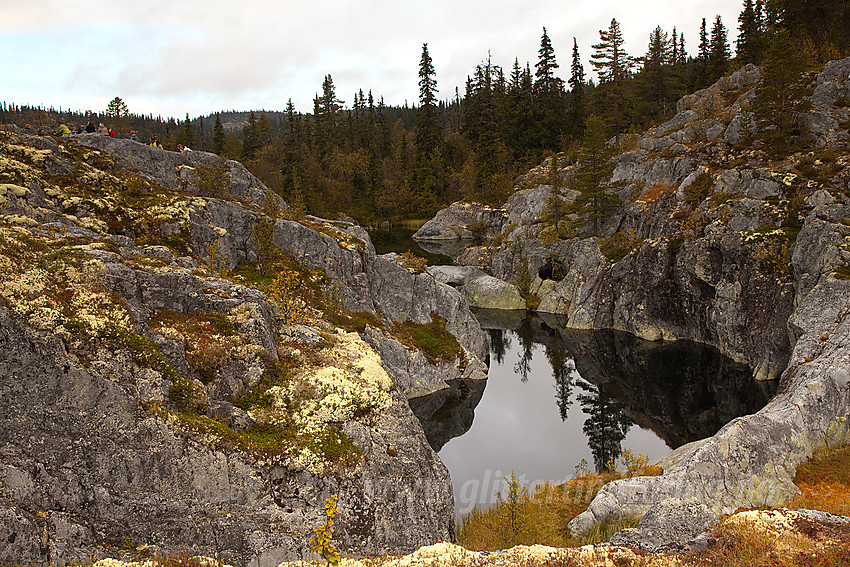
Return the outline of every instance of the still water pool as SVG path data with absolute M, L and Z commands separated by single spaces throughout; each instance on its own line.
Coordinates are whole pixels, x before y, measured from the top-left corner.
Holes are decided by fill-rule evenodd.
M 751 413 L 764 406 L 775 390 L 774 383 L 754 382 L 751 370 L 721 355 L 716 349 L 688 341 L 648 342 L 628 334 L 610 331 L 578 331 L 559 327 L 556 317 L 545 318 L 518 313 L 485 311 L 476 314 L 491 340 L 489 380 L 476 385 L 460 387 L 437 398 L 412 400 L 411 404 L 425 427 L 426 433 L 452 476 L 457 516 L 467 513 L 475 506 L 487 507 L 495 501 L 494 490 L 504 490 L 504 477 L 514 473 L 530 491 L 542 481 L 561 482 L 571 478 L 584 461 L 588 470 L 599 470 L 626 449 L 645 454 L 652 462 L 684 443 L 710 436 L 735 417 Z

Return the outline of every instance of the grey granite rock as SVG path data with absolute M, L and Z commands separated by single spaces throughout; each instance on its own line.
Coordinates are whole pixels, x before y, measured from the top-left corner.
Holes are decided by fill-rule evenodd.
M 471 307 L 506 310 L 526 310 L 526 304 L 516 287 L 493 276 L 484 275 L 472 280 L 461 289 Z
M 430 220 L 421 227 L 412 237 L 416 240 L 445 240 L 470 239 L 493 236 L 499 233 L 505 221 L 506 214 L 503 209 L 496 209 L 476 203 L 469 203 L 457 202 L 440 211 Z
M 263 462 L 181 425 L 178 419 L 156 410 L 157 404 L 168 406 L 171 382 L 160 371 L 138 364 L 128 353 L 92 345 L 94 357 L 83 366 L 54 335 L 34 330 L 0 307 L 0 513 L 0 562 L 56 563 L 88 560 L 127 541 L 173 551 L 215 555 L 234 565 L 272 566 L 283 560 L 312 557 L 307 537 L 324 519 L 324 499 L 334 493 L 341 497 L 336 536 L 346 552 L 373 554 L 410 551 L 422 545 L 454 537 L 454 520 L 450 480 L 408 404 L 409 396 L 446 389 L 451 384 L 486 380 L 487 341 L 461 294 L 427 273 L 413 273 L 377 256 L 365 230 L 350 223 L 308 218 L 305 225 L 279 219 L 272 223 L 274 243 L 313 270 L 324 270 L 349 308 L 373 313 L 387 325 L 407 321 L 426 323 L 439 315 L 465 348 L 462 357 L 437 364 L 375 329 L 366 330 L 387 360 L 382 363 L 396 384 L 389 407 L 374 415 L 337 424 L 363 455 L 353 467 L 320 473 Z M 255 227 L 283 203 L 237 162 L 226 162 L 229 182 L 213 197 L 176 196 L 178 204 L 187 206 L 188 220 L 159 225 L 160 235 L 187 235 L 193 256 L 177 258 L 165 247 L 137 247 L 130 235 L 102 236 L 52 212 L 62 206 L 40 188 L 10 191 L 9 205 L 30 220 L 40 234 L 103 242 L 82 251 L 103 264 L 102 284 L 126 305 L 138 334 L 152 340 L 170 366 L 198 388 L 198 410 L 241 432 L 252 427 L 253 417 L 230 401 L 262 378 L 261 354 L 275 359 L 281 335 L 291 344 L 316 344 L 325 339 L 313 328 L 278 329 L 278 315 L 265 294 L 227 279 L 206 276 L 195 271 L 211 261 L 211 243 L 216 243 L 216 269 L 224 270 L 258 258 Z M 83 153 L 103 173 L 138 175 L 167 187 L 200 195 L 197 173 L 201 166 L 220 167 L 220 158 L 202 152 L 174 153 L 129 141 L 84 135 L 73 141 L 105 153 Z M 149 331 L 147 319 L 161 308 L 185 315 L 197 312 L 236 313 L 232 320 L 247 347 L 245 358 L 221 365 L 201 383 L 181 342 Z
M 662 501 L 648 510 L 641 519 L 637 527 L 622 530 L 614 534 L 608 541 L 613 545 L 626 546 L 650 552 L 658 552 L 664 550 L 679 550 L 714 524 L 719 518 L 706 505 L 696 501 L 684 501 L 676 499 L 668 499 Z

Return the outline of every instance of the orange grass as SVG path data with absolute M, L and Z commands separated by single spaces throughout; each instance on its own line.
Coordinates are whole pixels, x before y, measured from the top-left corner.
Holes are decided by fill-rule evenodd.
M 820 510 L 842 515 L 850 515 L 850 444 L 834 449 L 825 448 L 816 452 L 810 461 L 798 467 L 795 482 L 802 492 L 793 498 L 789 504 L 790 508 L 806 508 Z
M 656 183 L 644 189 L 637 198 L 636 201 L 647 203 L 651 203 L 657 200 L 666 194 L 677 192 L 677 186 L 665 183 Z

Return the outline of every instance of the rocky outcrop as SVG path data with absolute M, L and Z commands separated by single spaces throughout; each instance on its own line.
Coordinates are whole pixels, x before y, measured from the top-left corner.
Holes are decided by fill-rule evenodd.
M 263 567 L 310 555 L 308 537 L 324 520 L 324 502 L 332 493 L 339 496 L 336 537 L 351 553 L 403 552 L 454 534 L 451 482 L 407 402 L 412 397 L 486 379 L 486 340 L 460 293 L 426 273 L 414 273 L 378 256 L 362 228 L 307 218 L 303 224 L 275 217 L 286 205 L 239 165 L 202 152 L 176 154 L 124 140 L 87 136 L 60 141 L 0 133 L 0 158 L 20 182 L 2 185 L 3 306 L 0 316 L 0 537 L 14 546 L 0 552 L 0 562 L 56 563 L 83 560 L 131 545 L 218 556 L 232 564 Z M 314 312 L 308 325 L 292 324 L 282 313 L 300 301 L 286 286 L 259 291 L 249 274 L 238 281 L 230 273 L 237 265 L 259 261 L 270 245 L 290 256 L 304 275 L 299 285 L 323 285 L 342 308 L 368 314 L 362 333 L 341 331 Z M 437 319 L 458 338 L 462 353 L 457 359 L 434 361 L 393 333 L 396 324 L 429 324 Z M 267 227 L 263 242 L 256 227 Z
M 213 196 L 220 191 L 219 196 L 226 195 L 258 207 L 269 207 L 273 206 L 286 209 L 287 205 L 282 199 L 266 188 L 263 183 L 252 174 L 240 163 L 233 160 L 225 160 L 214 154 L 200 151 L 173 152 L 125 139 L 108 137 L 98 134 L 83 134 L 73 139 L 82 146 L 100 150 L 110 155 L 121 170 L 132 171 L 141 177 L 171 189 L 187 191 L 195 195 Z M 198 166 L 209 168 L 222 168 L 227 178 L 223 180 L 204 180 L 197 170 Z
M 496 209 L 476 203 L 457 202 L 445 209 L 439 211 L 435 217 L 424 224 L 412 237 L 416 240 L 438 240 L 474 239 L 494 236 L 500 232 L 506 215 L 504 209 Z
M 734 420 L 712 437 L 680 448 L 663 461 L 663 477 L 620 480 L 603 489 L 586 512 L 569 524 L 572 531 L 584 534 L 594 523 L 642 513 L 671 498 L 705 503 L 717 515 L 739 506 L 779 505 L 797 490 L 791 481 L 796 466 L 822 446 L 847 439 L 850 398 L 848 387 L 848 292 L 850 189 L 846 130 L 850 59 L 828 63 L 810 83 L 811 109 L 799 116 L 814 141 L 809 149 L 778 160 L 765 152 L 751 111 L 762 71 L 752 64 L 679 101 L 676 116 L 644 134 L 633 148 L 618 155 L 608 191 L 617 193 L 624 204 L 594 225 L 594 236 L 557 239 L 544 214 L 553 189 L 545 183 L 543 165 L 532 171 L 506 205 L 508 219 L 496 244 L 459 255 L 457 262 L 483 268 L 497 278 L 524 285 L 541 300 L 536 310 L 557 316 L 564 326 L 581 329 L 619 329 L 647 339 L 690 339 L 710 344 L 737 361 L 748 365 L 757 379 L 781 378 L 780 393 L 759 413 Z M 576 194 L 565 191 L 561 195 L 568 204 Z M 559 172 L 568 182 L 572 165 Z
M 270 566 L 308 554 L 303 532 L 322 522 L 324 498 L 337 493 L 340 498 L 342 540 L 353 549 L 373 554 L 384 548 L 415 548 L 431 541 L 429 525 L 442 526 L 441 537 L 450 537 L 453 507 L 448 475 L 427 444 L 403 397 L 398 399 L 369 428 L 357 423 L 346 424 L 346 432 L 366 456 L 354 474 L 322 476 L 278 466 L 260 468 L 241 455 L 211 447 L 187 432 L 174 429 L 157 416 L 147 414 L 139 402 L 143 389 L 141 370 L 123 369 L 122 374 L 136 377 L 136 384 L 78 367 L 59 344 L 15 323 L 6 312 L 0 314 L 0 329 L 4 347 L 0 408 L 4 414 L 2 467 L 3 513 L 11 522 L 6 540 L 18 542 L 7 561 L 62 563 L 98 555 L 103 545 L 124 548 L 124 542 L 219 556 L 230 563 Z M 412 495 L 424 493 L 437 507 L 428 511 L 415 503 Z M 395 522 L 421 526 L 422 532 L 404 535 Z M 397 456 L 387 454 L 391 446 Z
M 791 249 L 783 252 L 793 277 L 765 276 L 764 260 L 777 260 L 765 254 L 765 240 L 757 235 L 778 234 L 776 227 L 754 229 L 769 212 L 773 189 L 769 187 L 763 202 L 742 198 L 725 212 L 725 229 L 714 220 L 694 244 L 684 243 L 679 253 L 689 255 L 692 276 L 713 288 L 714 306 L 708 309 L 706 320 L 724 336 L 720 344 L 734 344 L 734 334 L 773 336 L 775 341 L 786 331 L 793 350 L 781 378 L 780 393 L 758 413 L 734 420 L 711 438 L 681 447 L 662 460 L 663 477 L 619 480 L 604 487 L 587 511 L 571 522 L 570 529 L 581 534 L 594 523 L 626 514 L 642 514 L 655 504 L 673 499 L 700 501 L 719 514 L 741 506 L 781 505 L 798 491 L 792 481 L 796 467 L 820 447 L 847 442 L 850 434 L 846 419 L 850 413 L 850 302 L 850 284 L 838 270 L 850 263 L 846 242 L 850 233 L 846 223 L 850 210 L 840 193 L 847 180 L 847 167 L 834 169 L 826 185 L 834 188 L 829 197 L 818 192 L 819 182 L 801 183 L 795 172 L 790 179 L 774 172 L 773 179 L 806 195 L 810 208 L 800 210 L 805 217 Z M 764 190 L 766 184 L 755 185 L 744 171 L 733 175 L 726 172 L 717 178 L 726 193 L 751 193 Z M 783 363 L 771 364 L 772 353 L 759 364 L 751 360 L 757 374 L 783 368 Z M 760 273 L 746 270 L 745 247 L 752 247 L 750 265 L 761 259 Z M 738 276 L 723 285 L 725 265 L 733 266 Z M 742 352 L 758 347 L 758 342 L 739 345 Z M 639 259 L 645 252 L 643 244 L 634 258 Z M 714 241 L 717 253 L 701 247 L 711 247 Z M 812 132 L 819 137 L 829 132 Z M 841 78 L 841 90 L 847 78 Z

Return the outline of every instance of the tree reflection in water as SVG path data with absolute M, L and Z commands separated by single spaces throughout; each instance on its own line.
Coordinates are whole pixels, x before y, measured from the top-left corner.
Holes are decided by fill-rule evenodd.
M 711 436 L 733 418 L 755 412 L 772 397 L 777 384 L 754 381 L 752 370 L 727 358 L 711 347 L 683 340 L 674 342 L 646 341 L 622 332 L 567 329 L 559 325 L 558 318 L 513 312 L 476 313 L 491 342 L 490 379 L 474 385 L 457 384 L 443 392 L 410 402 L 431 444 L 440 454 L 450 471 L 457 494 L 470 493 L 473 482 L 485 496 L 493 492 L 484 482 L 513 470 L 532 479 L 567 479 L 583 457 L 601 470 L 627 447 L 658 459 L 668 449 Z
M 580 379 L 577 384 L 585 393 L 578 394 L 577 398 L 584 412 L 588 416 L 584 422 L 583 429 L 593 456 L 596 471 L 601 472 L 607 469 L 613 469 L 613 463 L 618 459 L 622 452 L 622 443 L 634 422 L 624 413 L 624 405 L 610 394 L 604 385 L 595 385 Z

